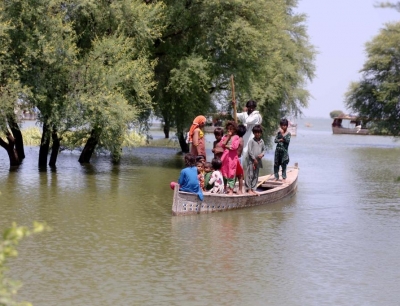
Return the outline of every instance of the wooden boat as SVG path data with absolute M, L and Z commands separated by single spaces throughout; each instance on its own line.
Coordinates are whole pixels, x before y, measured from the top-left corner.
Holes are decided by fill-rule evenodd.
M 368 135 L 370 134 L 368 129 L 363 126 L 362 120 L 357 117 L 351 116 L 341 116 L 339 117 L 335 117 L 333 122 L 332 125 L 332 130 L 333 134 L 343 134 L 364 135 Z
M 197 194 L 179 191 L 179 185 L 176 185 L 174 191 L 172 209 L 172 213 L 174 216 L 217 212 L 250 207 L 272 203 L 294 194 L 297 189 L 297 182 L 299 169 L 297 163 L 296 163 L 294 167 L 288 167 L 286 183 L 279 181 L 275 181 L 273 174 L 260 177 L 257 190 L 256 190 L 259 195 L 250 195 L 246 193 L 240 195 L 212 194 L 204 191 L 204 200 L 202 201 L 198 198 Z

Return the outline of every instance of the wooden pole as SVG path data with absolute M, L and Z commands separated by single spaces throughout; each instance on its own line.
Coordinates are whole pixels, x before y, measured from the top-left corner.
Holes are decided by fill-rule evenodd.
M 237 122 L 237 114 L 236 105 L 235 94 L 234 77 L 235 76 L 231 75 L 231 82 L 232 96 L 233 110 L 234 120 L 236 124 Z

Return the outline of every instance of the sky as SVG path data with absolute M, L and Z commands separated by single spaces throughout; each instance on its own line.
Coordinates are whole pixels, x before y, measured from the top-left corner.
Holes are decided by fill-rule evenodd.
M 315 60 L 316 70 L 316 76 L 307 88 L 312 96 L 307 109 L 303 109 L 304 117 L 309 118 L 314 117 L 329 118 L 329 113 L 334 110 L 340 110 L 349 113 L 344 104 L 344 95 L 351 82 L 361 80 L 360 72 L 366 60 L 365 43 L 372 40 L 387 23 L 400 21 L 400 13 L 393 9 L 385 8 L 385 9 L 373 7 L 379 1 L 375 0 L 299 0 L 297 12 L 307 14 L 306 25 L 311 44 L 315 46 L 318 53 Z

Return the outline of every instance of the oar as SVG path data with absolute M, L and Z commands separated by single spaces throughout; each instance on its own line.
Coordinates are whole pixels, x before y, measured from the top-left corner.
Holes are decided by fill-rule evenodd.
M 272 177 L 275 174 L 270 174 L 267 178 L 262 181 L 261 181 L 256 185 L 256 189 L 257 188 Z M 295 166 L 287 167 L 290 168 L 294 168 L 294 169 L 298 168 L 296 164 Z M 293 171 L 293 169 L 292 169 L 287 172 L 288 173 L 289 173 Z
M 231 75 L 231 82 L 232 96 L 233 110 L 234 120 L 236 124 L 237 122 L 237 114 L 236 105 L 235 94 L 234 77 L 235 76 Z
M 256 186 L 256 188 L 257 188 L 272 177 L 274 174 L 269 175 L 266 179 L 265 179 L 259 182 Z

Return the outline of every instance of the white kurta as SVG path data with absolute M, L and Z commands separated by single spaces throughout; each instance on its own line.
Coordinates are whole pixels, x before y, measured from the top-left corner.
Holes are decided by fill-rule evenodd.
M 247 130 L 244 136 L 243 137 L 243 149 L 242 156 L 247 159 L 248 145 L 249 142 L 254 136 L 252 132 L 253 127 L 258 124 L 261 125 L 262 123 L 262 118 L 259 112 L 259 111 L 254 110 L 249 116 L 247 112 L 245 112 L 237 113 L 237 118 L 241 123 L 245 125 Z

